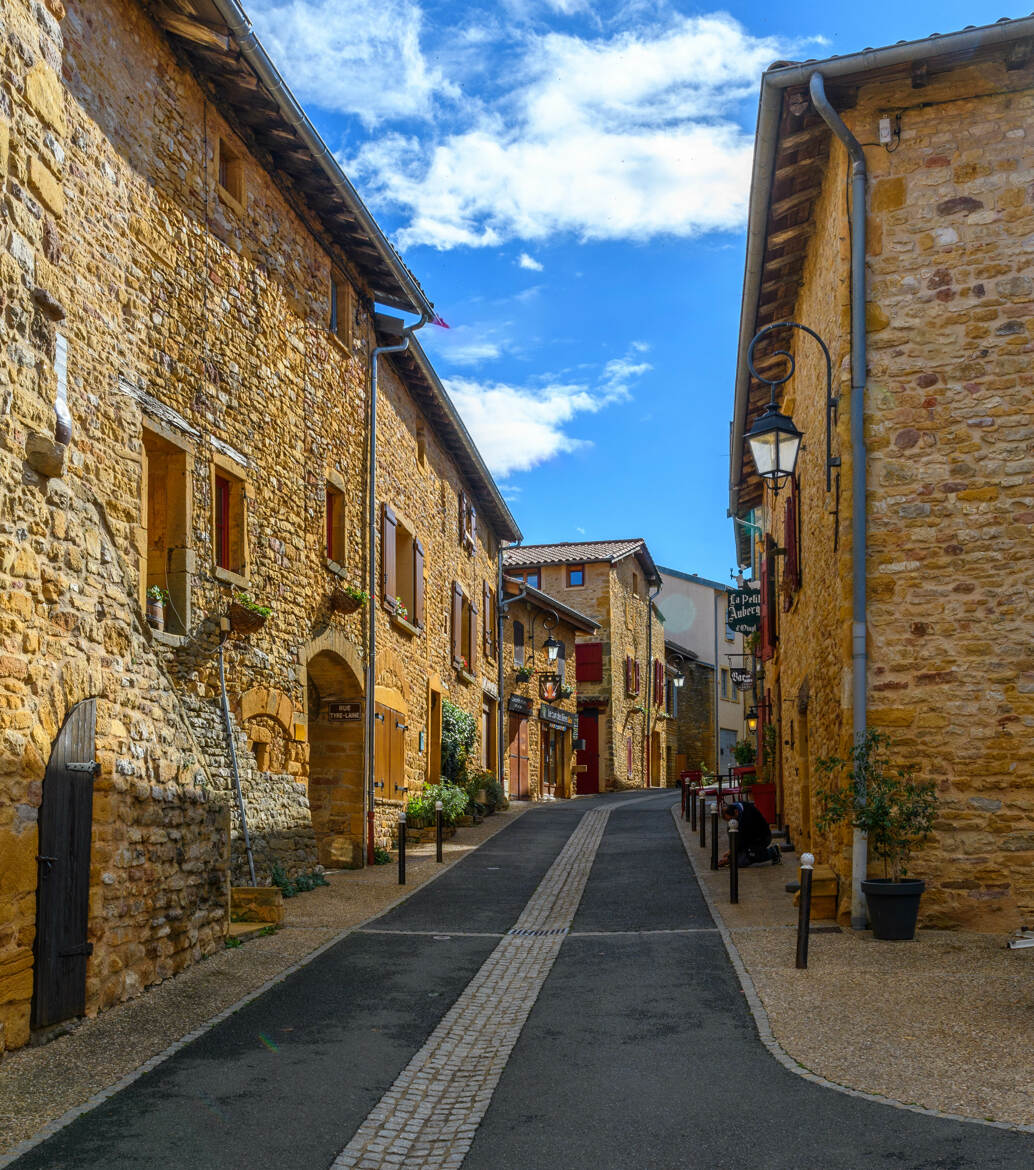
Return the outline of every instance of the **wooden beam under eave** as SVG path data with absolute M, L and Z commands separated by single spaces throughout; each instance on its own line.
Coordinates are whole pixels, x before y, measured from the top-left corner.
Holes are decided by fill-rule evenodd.
M 811 202 L 821 191 L 821 185 L 812 185 L 805 189 L 794 193 L 773 203 L 770 208 L 770 217 L 775 218 L 780 218 L 792 210 L 804 204 Z
M 779 140 L 779 150 L 790 151 L 814 142 L 822 138 L 826 132 L 825 122 L 817 121 L 811 125 L 783 136 Z
M 151 9 L 152 15 L 162 28 L 174 35 L 197 45 L 226 52 L 230 52 L 231 42 L 227 33 L 218 31 L 196 20 L 190 19 L 163 5 L 154 5 Z
M 789 226 L 776 232 L 769 233 L 766 243 L 768 248 L 778 247 L 792 240 L 806 238 L 812 234 L 813 225 L 809 220 L 798 224 Z
M 799 249 L 783 256 L 764 260 L 763 273 L 767 275 L 770 272 L 778 271 L 795 264 L 803 263 L 805 257 L 807 253 L 806 249 Z
M 781 182 L 803 178 L 812 170 L 818 167 L 822 160 L 822 155 L 816 154 L 808 156 L 804 159 L 779 167 L 773 174 L 773 186 Z

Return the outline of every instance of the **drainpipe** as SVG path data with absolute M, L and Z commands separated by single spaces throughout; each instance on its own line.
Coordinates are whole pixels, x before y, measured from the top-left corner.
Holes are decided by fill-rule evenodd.
M 368 632 L 365 689 L 364 773 L 366 781 L 367 803 L 367 865 L 373 865 L 375 842 L 375 788 L 374 761 L 376 661 L 376 637 L 377 535 L 376 508 L 378 360 L 380 355 L 400 352 L 408 349 L 410 336 L 427 323 L 428 315 L 425 311 L 417 323 L 404 329 L 401 344 L 375 347 L 371 353 L 370 404 L 369 413 L 368 514 L 367 552 L 368 556 Z
M 497 557 L 497 587 L 496 592 L 497 606 L 496 617 L 497 685 L 498 694 L 497 715 L 497 779 L 503 785 L 504 772 L 503 768 L 504 760 L 503 735 L 504 729 L 504 705 L 505 701 L 504 688 L 503 634 L 506 608 L 503 598 L 503 554 L 506 549 L 516 547 L 514 544 L 505 545 L 500 541 Z M 508 784 L 504 789 L 508 793 Z
M 851 162 L 851 198 L 850 219 L 851 241 L 851 368 L 850 441 L 852 453 L 852 581 L 853 741 L 857 745 L 864 739 L 867 723 L 866 565 L 867 551 L 867 455 L 864 428 L 865 391 L 867 374 L 866 287 L 866 215 L 867 169 L 863 148 L 826 98 L 822 73 L 814 72 L 809 79 L 810 96 L 816 110 L 833 132 L 846 146 Z M 868 921 L 861 886 L 867 871 L 867 835 L 855 829 L 852 853 L 851 924 L 853 929 L 864 929 Z
M 644 779 L 644 787 L 648 789 L 651 785 L 651 773 L 650 769 L 652 753 L 651 733 L 652 715 L 654 696 L 654 667 L 652 649 L 652 624 L 654 599 L 660 594 L 662 586 L 658 585 L 654 592 L 647 595 L 647 660 L 648 680 L 644 751 L 646 772 Z
M 719 644 L 718 633 L 718 608 L 719 592 L 715 590 L 713 596 L 714 658 L 714 728 L 715 776 L 719 777 L 720 767 L 720 673 L 718 648 Z

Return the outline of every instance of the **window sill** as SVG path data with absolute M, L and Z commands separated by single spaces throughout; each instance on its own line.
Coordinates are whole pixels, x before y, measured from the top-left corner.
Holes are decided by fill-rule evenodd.
M 454 669 L 457 676 L 463 681 L 468 684 L 473 684 L 477 682 L 475 675 L 474 675 L 462 667 L 454 665 Z
M 249 580 L 247 576 L 219 566 L 213 566 L 213 574 L 217 580 L 246 590 L 249 585 Z
M 220 184 L 217 183 L 217 192 L 220 202 L 226 204 L 239 217 L 243 217 L 245 213 L 244 205 L 225 188 Z
M 169 632 L 164 630 L 158 630 L 153 627 L 150 627 L 152 639 L 167 647 L 176 648 L 185 645 L 189 640 L 188 636 L 175 634 Z
M 347 580 L 348 576 L 347 572 L 341 564 L 334 560 L 328 557 L 325 562 L 327 571 L 339 578 L 343 580 Z
M 351 342 L 346 341 L 335 332 L 328 325 L 326 331 L 328 337 L 335 346 L 340 349 L 343 355 L 351 359 L 355 357 L 352 347 Z
M 422 628 L 411 624 L 408 620 L 393 613 L 390 618 L 392 625 L 401 630 L 409 636 L 415 636 L 420 635 L 424 632 Z

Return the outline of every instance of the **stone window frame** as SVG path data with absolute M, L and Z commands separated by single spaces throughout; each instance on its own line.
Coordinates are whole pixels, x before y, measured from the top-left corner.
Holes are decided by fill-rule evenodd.
M 418 535 L 415 523 L 384 500 L 381 509 L 381 575 L 382 605 L 387 611 L 393 625 L 410 636 L 422 635 L 426 628 L 426 596 L 427 556 L 424 545 Z M 412 571 L 411 592 L 399 592 L 400 553 L 400 537 L 407 542 L 412 551 L 408 558 Z M 401 598 L 407 610 L 407 617 L 399 613 L 396 601 L 397 596 Z
M 217 451 L 211 455 L 210 472 L 210 491 L 211 495 L 210 524 L 213 574 L 217 580 L 244 589 L 248 588 L 250 583 L 250 556 L 248 536 L 249 502 L 254 498 L 253 488 L 242 465 Z M 235 558 L 240 569 L 235 569 L 218 564 L 219 552 L 217 545 L 217 482 L 219 478 L 229 480 L 232 488 L 236 483 L 238 491 L 230 503 L 237 515 L 233 523 L 237 531 L 239 558 Z
M 567 588 L 583 588 L 586 584 L 586 564 L 583 562 L 570 564 L 566 565 L 566 584 Z M 580 574 L 581 580 L 577 581 L 572 580 L 575 574 Z
M 347 492 L 344 478 L 332 468 L 327 468 L 325 472 L 324 520 L 323 542 L 326 567 L 332 572 L 339 576 L 344 573 L 344 565 L 347 552 L 348 516 Z M 338 514 L 332 518 L 330 514 L 332 498 Z
M 456 674 L 464 681 L 471 683 L 476 680 L 477 658 L 477 630 L 478 608 L 472 596 L 459 580 L 453 580 L 452 587 L 450 620 L 451 662 Z
M 355 288 L 350 279 L 336 266 L 331 267 L 329 284 L 328 327 L 330 334 L 345 350 L 350 356 L 356 335 L 356 326 L 355 319 L 358 300 Z
M 220 202 L 227 204 L 239 217 L 244 215 L 246 194 L 243 150 L 238 151 L 228 140 L 226 136 L 221 134 L 216 137 L 215 148 L 215 165 L 216 187 Z M 225 176 L 226 183 L 222 182 Z
M 184 611 L 180 616 L 184 629 L 189 631 L 191 624 L 191 593 L 196 570 L 196 555 L 193 545 L 193 509 L 194 467 L 197 449 L 194 441 L 174 428 L 149 415 L 141 413 L 141 519 L 137 539 L 139 570 L 138 596 L 141 607 L 146 608 L 147 578 L 147 536 L 149 528 L 148 503 L 148 488 L 149 482 L 148 459 L 143 432 L 147 431 L 183 452 L 185 480 L 184 491 L 184 524 L 186 541 L 183 572 L 187 575 L 183 601 Z M 180 637 L 167 632 L 166 637 Z

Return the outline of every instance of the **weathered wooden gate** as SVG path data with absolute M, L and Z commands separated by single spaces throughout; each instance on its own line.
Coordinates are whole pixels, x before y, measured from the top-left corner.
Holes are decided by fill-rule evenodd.
M 93 947 L 87 940 L 93 785 L 99 766 L 95 761 L 96 699 L 88 699 L 77 704 L 70 712 L 54 744 L 44 777 L 42 803 L 40 810 L 37 903 L 32 1028 L 42 1028 L 81 1015 L 85 1007 L 86 964 Z

